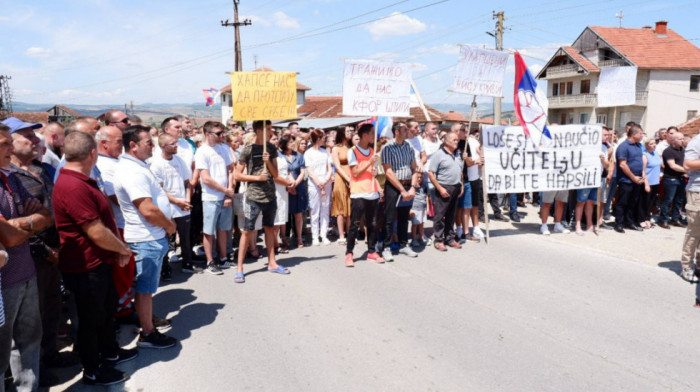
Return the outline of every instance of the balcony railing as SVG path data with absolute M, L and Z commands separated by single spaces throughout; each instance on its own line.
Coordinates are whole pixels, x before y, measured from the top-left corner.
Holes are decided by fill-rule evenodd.
M 578 73 L 578 66 L 575 64 L 565 64 L 567 65 L 554 66 L 547 68 L 547 78 L 554 77 L 560 77 L 568 75 L 574 75 Z
M 578 94 L 574 95 L 569 95 L 549 96 L 548 99 L 550 108 L 559 108 L 582 107 L 593 107 L 597 106 L 597 94 Z M 647 106 L 648 91 L 637 91 L 635 95 L 635 106 Z
M 625 66 L 626 64 L 625 60 L 621 59 L 609 59 L 607 60 L 600 60 L 598 64 L 599 68 L 610 67 Z

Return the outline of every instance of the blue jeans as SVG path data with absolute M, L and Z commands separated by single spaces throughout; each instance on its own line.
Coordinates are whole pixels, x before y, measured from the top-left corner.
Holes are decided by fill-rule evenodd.
M 511 192 L 509 201 L 510 205 L 510 214 L 511 216 L 517 213 L 517 208 L 518 194 L 516 193 L 512 193 Z
M 128 243 L 135 257 L 136 267 L 136 273 L 135 277 L 136 283 L 135 292 L 143 294 L 155 294 L 159 285 L 160 273 L 163 259 L 168 251 L 168 242 L 165 237 L 158 240 L 132 243 Z
M 617 177 L 613 176 L 609 185 L 608 186 L 608 196 L 607 196 L 604 208 L 604 214 L 608 216 L 611 212 L 611 203 L 617 189 L 618 182 L 617 181 Z
M 685 183 L 683 180 L 675 178 L 664 178 L 663 181 L 664 195 L 659 218 L 660 222 L 669 222 L 669 221 L 680 222 L 681 220 L 680 208 L 683 201 L 685 189 Z M 668 211 L 671 209 L 671 204 L 673 204 L 672 212 Z

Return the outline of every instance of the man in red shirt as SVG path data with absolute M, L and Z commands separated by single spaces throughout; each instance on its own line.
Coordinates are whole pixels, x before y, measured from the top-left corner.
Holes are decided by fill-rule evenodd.
M 66 165 L 62 169 L 53 191 L 53 204 L 56 226 L 60 234 L 59 266 L 68 289 L 75 293 L 79 321 L 78 342 L 83 371 L 83 382 L 92 385 L 110 385 L 125 381 L 129 377 L 112 366 L 134 358 L 138 355 L 136 349 L 122 350 L 117 346 L 112 319 L 117 301 L 112 275 L 112 268 L 122 268 L 127 264 L 131 255 L 131 249 L 120 239 L 115 220 L 109 201 L 99 189 L 95 180 L 89 177 L 98 157 L 96 142 L 88 133 L 74 132 L 67 136 L 65 142 Z

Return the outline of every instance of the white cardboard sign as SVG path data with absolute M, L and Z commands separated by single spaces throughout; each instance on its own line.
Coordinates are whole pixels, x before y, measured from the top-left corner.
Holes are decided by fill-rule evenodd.
M 504 127 L 500 125 L 484 128 L 484 143 L 483 148 L 486 172 L 485 185 L 488 193 L 513 193 L 596 188 L 600 186 L 602 167 L 600 159 L 602 152 L 602 129 L 600 125 L 573 124 L 560 126 L 549 126 L 552 142 L 536 150 L 521 126 Z
M 455 75 L 453 90 L 460 93 L 483 96 L 502 97 L 502 92 L 503 82 L 509 55 L 507 52 L 479 48 L 475 46 L 463 45 L 460 49 Z
M 634 105 L 636 100 L 636 87 L 637 67 L 627 67 L 607 67 L 601 69 L 597 90 L 597 103 L 598 107 L 612 107 L 619 106 Z
M 343 115 L 406 117 L 410 117 L 410 96 L 412 72 L 411 65 L 406 63 L 386 62 L 350 59 L 345 61 L 343 84 Z

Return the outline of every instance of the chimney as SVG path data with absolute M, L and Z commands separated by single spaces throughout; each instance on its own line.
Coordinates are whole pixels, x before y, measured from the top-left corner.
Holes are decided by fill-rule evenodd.
M 667 33 L 667 21 L 656 21 L 656 26 L 654 30 L 655 34 L 660 35 L 666 35 Z

